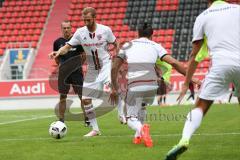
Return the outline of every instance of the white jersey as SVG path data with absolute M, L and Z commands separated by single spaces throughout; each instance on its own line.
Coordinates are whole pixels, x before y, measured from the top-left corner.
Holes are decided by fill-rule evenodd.
M 212 59 L 212 66 L 227 65 L 240 66 L 240 7 L 239 5 L 224 3 L 219 4 L 215 3 L 198 16 L 195 22 L 193 32 L 193 42 L 198 40 L 202 40 L 206 34 L 207 39 L 207 43 L 210 55 Z
M 156 76 L 154 67 L 157 59 L 159 58 L 163 58 L 167 53 L 167 51 L 159 44 L 146 38 L 140 38 L 138 39 L 132 40 L 131 42 L 125 43 L 119 52 L 118 57 L 119 57 L 126 60 L 128 64 L 128 76 L 129 82 L 133 81 L 152 80 L 156 80 Z
M 138 38 L 140 39 L 135 39 L 129 42 L 124 44 L 122 48 L 120 49 L 119 54 L 120 57 L 126 59 L 128 63 L 150 63 L 155 64 L 157 59 L 157 58 L 161 58 L 168 53 L 167 52 L 160 44 L 159 44 L 146 38 Z
M 93 62 L 95 66 L 96 69 L 102 68 L 102 65 L 108 63 L 110 60 L 110 54 L 107 49 L 108 47 L 107 48 L 108 43 L 114 43 L 116 39 L 112 32 L 112 30 L 107 26 L 99 24 L 95 24 L 97 25 L 95 32 L 91 33 L 91 31 L 90 33 L 86 26 L 80 28 L 76 31 L 71 39 L 68 43 L 69 45 L 73 46 L 78 45 L 82 45 L 83 48 L 85 52 L 88 56 L 92 56 L 92 60 L 89 60 L 88 58 L 88 62 Z

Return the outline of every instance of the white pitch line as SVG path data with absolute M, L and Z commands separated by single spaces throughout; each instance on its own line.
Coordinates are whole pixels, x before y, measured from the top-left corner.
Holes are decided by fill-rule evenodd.
M 218 136 L 233 135 L 240 135 L 240 132 L 232 132 L 228 133 L 202 133 L 194 134 L 194 136 Z M 152 137 L 177 137 L 183 135 L 181 134 L 151 134 Z M 115 135 L 111 136 L 111 135 L 109 136 L 97 136 L 100 137 L 104 138 L 119 137 L 131 137 L 134 135 Z
M 25 119 L 18 120 L 5 122 L 0 123 L 0 125 L 12 124 L 15 123 L 28 121 L 42 119 L 48 118 L 56 116 L 57 115 L 50 115 L 48 116 L 42 116 L 36 117 Z
M 34 141 L 47 140 L 51 140 L 54 138 L 48 137 L 50 138 L 44 137 L 34 137 L 32 138 L 12 138 L 0 139 L 0 141 Z M 194 136 L 227 136 L 236 135 L 240 135 L 240 132 L 232 132 L 228 133 L 204 133 L 194 134 Z M 127 137 L 131 137 L 134 135 L 108 135 L 104 136 L 98 136 L 93 138 L 120 138 Z M 150 136 L 155 137 L 177 137 L 182 135 L 180 134 L 164 134 L 160 135 L 158 134 L 154 134 Z M 73 136 L 75 137 L 70 137 L 70 139 L 74 139 L 79 138 L 87 139 L 89 138 L 85 138 L 80 136 Z

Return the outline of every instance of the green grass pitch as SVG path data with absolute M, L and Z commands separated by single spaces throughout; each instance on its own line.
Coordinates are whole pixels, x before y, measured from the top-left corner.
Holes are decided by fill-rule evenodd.
M 147 118 L 148 122 L 151 126 L 151 133 L 154 143 L 154 148 L 145 148 L 144 145 L 133 145 L 132 142 L 133 131 L 129 129 L 126 125 L 122 125 L 118 122 L 116 110 L 115 110 L 97 119 L 103 135 L 97 137 L 86 139 L 81 137 L 90 130 L 83 126 L 83 122 L 66 122 L 68 129 L 67 136 L 60 140 L 57 140 L 50 137 L 48 133 L 49 124 L 57 119 L 54 117 L 46 117 L 54 114 L 53 110 L 29 110 L 7 111 L 0 111 L 0 159 L 3 160 L 91 160 L 95 159 L 102 160 L 163 160 L 168 150 L 180 139 L 182 130 L 186 115 L 190 111 L 190 106 L 158 107 L 148 107 L 148 114 Z M 240 159 L 240 106 L 236 105 L 213 105 L 199 129 L 193 137 L 191 141 L 189 150 L 179 160 L 233 160 Z M 75 109 L 77 113 L 79 109 Z

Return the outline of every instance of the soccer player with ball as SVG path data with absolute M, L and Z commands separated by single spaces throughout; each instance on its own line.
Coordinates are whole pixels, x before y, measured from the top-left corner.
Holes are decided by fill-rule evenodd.
M 110 54 L 107 49 L 108 44 L 113 44 L 115 50 L 118 50 L 118 44 L 114 35 L 109 27 L 101 24 L 96 23 L 96 10 L 91 7 L 85 7 L 82 12 L 82 16 L 85 26 L 77 29 L 72 38 L 67 42 L 65 46 L 61 47 L 58 51 L 50 53 L 49 57 L 55 58 L 61 55 L 65 55 L 73 46 L 78 45 L 82 45 L 83 49 L 87 56 L 86 61 L 87 59 L 88 69 L 86 75 L 84 79 L 82 95 L 83 95 L 82 101 L 85 109 L 86 115 L 92 127 L 92 131 L 85 135 L 85 137 L 91 137 L 99 135 L 100 133 L 96 117 L 95 108 L 92 103 L 92 99 L 96 98 L 100 98 L 103 91 L 103 85 L 110 84 L 110 80 L 111 60 Z

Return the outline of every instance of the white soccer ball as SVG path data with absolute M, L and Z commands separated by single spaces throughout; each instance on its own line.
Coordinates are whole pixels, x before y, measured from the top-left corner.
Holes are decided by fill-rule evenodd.
M 66 124 L 60 121 L 56 121 L 56 122 L 51 123 L 49 130 L 49 132 L 50 136 L 51 136 L 56 139 L 60 139 L 64 137 L 66 135 L 67 131 L 67 126 L 65 125 Z

